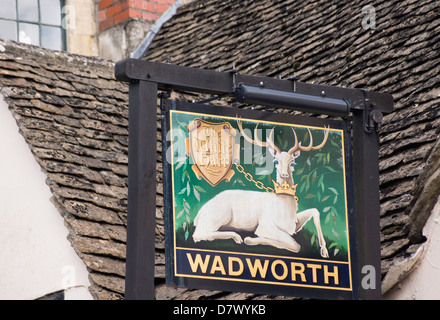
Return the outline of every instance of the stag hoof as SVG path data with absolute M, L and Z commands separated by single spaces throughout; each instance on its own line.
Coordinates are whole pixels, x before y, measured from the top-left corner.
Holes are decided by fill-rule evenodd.
M 252 239 L 251 237 L 247 237 L 244 239 L 244 243 L 248 245 L 252 245 L 253 244 Z
M 323 249 L 322 247 L 320 253 L 322 257 L 326 258 L 330 257 L 329 256 L 327 248 L 324 247 Z
M 238 235 L 234 236 L 232 238 L 237 244 L 241 244 L 243 241 L 243 239 Z

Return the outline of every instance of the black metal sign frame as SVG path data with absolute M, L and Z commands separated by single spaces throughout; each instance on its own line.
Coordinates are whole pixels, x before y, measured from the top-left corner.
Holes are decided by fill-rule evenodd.
M 380 234 L 378 150 L 379 146 L 378 131 L 382 114 L 393 111 L 393 100 L 391 95 L 357 89 L 310 84 L 296 81 L 246 75 L 233 72 L 218 72 L 127 58 L 117 63 L 115 69 L 116 79 L 130 83 L 129 93 L 129 182 L 127 232 L 126 284 L 125 299 L 154 299 L 156 187 L 157 98 L 159 90 L 181 90 L 218 95 L 236 96 L 237 100 L 255 104 L 259 96 L 267 99 L 264 104 L 332 115 L 351 116 L 353 154 L 352 158 L 355 196 L 354 205 L 357 224 L 358 269 L 353 272 L 360 277 L 366 269 L 370 271 L 369 285 L 360 287 L 360 299 L 381 299 L 380 260 Z M 336 107 L 327 108 L 327 103 Z M 319 106 L 318 110 L 312 106 Z

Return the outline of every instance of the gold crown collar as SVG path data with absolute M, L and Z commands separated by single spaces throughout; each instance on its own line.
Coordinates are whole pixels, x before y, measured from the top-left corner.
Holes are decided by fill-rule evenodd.
M 296 191 L 298 184 L 292 185 L 292 186 L 286 181 L 284 181 L 281 185 L 275 181 L 273 181 L 275 189 L 275 193 L 278 194 L 287 194 L 295 197 Z

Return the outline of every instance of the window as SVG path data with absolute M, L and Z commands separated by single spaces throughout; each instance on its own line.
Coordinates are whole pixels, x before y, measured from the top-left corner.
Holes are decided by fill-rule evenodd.
M 62 8 L 64 4 L 64 0 L 1 0 L 0 11 L 0 38 L 8 39 L 36 45 L 55 50 L 65 50 L 65 31 L 62 27 Z

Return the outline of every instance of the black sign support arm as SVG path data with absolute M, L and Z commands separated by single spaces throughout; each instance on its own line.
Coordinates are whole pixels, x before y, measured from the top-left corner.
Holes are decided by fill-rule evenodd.
M 157 131 L 157 84 L 153 82 L 139 81 L 130 83 L 129 94 L 129 160 L 128 177 L 129 181 L 128 198 L 127 237 L 125 299 L 141 300 L 146 299 L 150 300 L 154 299 L 155 238 L 156 190 L 156 153 Z
M 381 299 L 381 266 L 380 243 L 380 210 L 378 153 L 379 147 L 379 141 L 378 132 L 375 130 L 368 131 L 368 118 L 364 115 L 369 111 L 365 110 L 357 110 L 353 112 L 353 170 L 356 183 L 354 184 L 356 221 L 357 225 L 359 276 L 364 279 L 361 281 L 360 296 L 361 299 L 370 300 L 377 300 Z
M 346 100 L 351 110 L 365 109 L 365 93 L 370 102 L 371 107 L 385 113 L 393 111 L 393 99 L 391 95 L 387 94 L 342 87 L 338 87 L 315 84 L 257 76 L 243 75 L 239 73 L 223 72 L 179 66 L 142 60 L 132 59 L 130 58 L 117 62 L 115 68 L 115 75 L 118 80 L 130 82 L 143 80 L 157 83 L 159 90 L 180 90 L 203 93 L 208 93 L 214 95 L 229 95 L 233 96 L 235 92 L 234 83 L 237 84 L 241 83 L 250 87 L 260 87 L 272 90 L 292 92 L 313 96 L 332 99 Z

